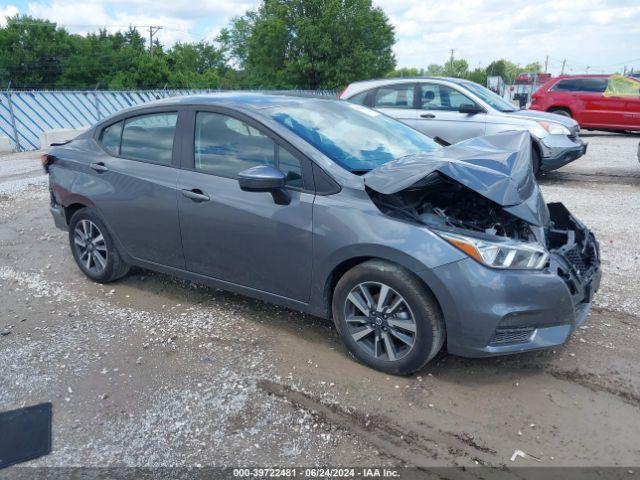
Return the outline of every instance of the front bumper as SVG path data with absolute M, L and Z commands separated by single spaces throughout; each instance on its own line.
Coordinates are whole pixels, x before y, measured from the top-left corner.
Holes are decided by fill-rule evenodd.
M 437 277 L 440 288 L 433 289 L 444 312 L 447 334 L 447 348 L 450 353 L 470 357 L 480 357 L 514 353 L 557 346 L 564 343 L 575 328 L 584 322 L 590 310 L 593 294 L 598 290 L 601 276 L 598 245 L 592 234 L 580 224 L 567 238 L 572 238 L 561 245 L 560 232 L 565 223 L 557 222 L 562 226 L 554 233 L 550 231 L 549 235 L 554 243 L 550 245 L 550 261 L 548 267 L 540 271 L 497 270 L 486 267 L 470 258 L 444 265 L 430 271 Z M 566 213 L 571 221 L 575 220 L 561 204 L 550 204 L 552 220 L 561 218 Z M 579 227 L 585 230 L 578 232 Z
M 585 155 L 587 150 L 588 144 L 582 141 L 576 134 L 573 138 L 565 135 L 550 135 L 538 141 L 541 153 L 541 163 L 540 167 L 542 171 L 550 171 L 555 170 Z

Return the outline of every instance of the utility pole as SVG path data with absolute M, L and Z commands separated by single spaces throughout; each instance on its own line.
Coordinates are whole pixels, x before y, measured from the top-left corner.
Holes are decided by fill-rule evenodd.
M 545 59 L 545 63 L 544 70 L 545 73 L 548 73 L 548 64 L 549 56 L 547 55 Z
M 626 76 L 627 71 L 627 67 L 625 64 L 623 71 L 623 76 Z
M 586 68 L 586 74 L 588 74 L 589 70 L 589 69 L 592 67 L 588 66 Z
M 454 57 L 454 55 L 455 49 L 451 49 L 450 52 L 450 64 L 453 65 Z
M 566 59 L 563 59 L 561 71 L 561 75 L 564 75 L 564 72 L 566 63 Z
M 163 28 L 162 26 L 149 26 L 149 52 L 151 56 L 153 53 L 153 37 L 157 32 Z

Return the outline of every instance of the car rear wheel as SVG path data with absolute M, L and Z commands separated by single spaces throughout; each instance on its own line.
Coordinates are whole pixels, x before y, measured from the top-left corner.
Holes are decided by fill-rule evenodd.
M 108 283 L 127 275 L 130 267 L 122 259 L 105 225 L 90 208 L 83 208 L 74 213 L 69 223 L 69 240 L 72 253 L 77 264 L 81 271 L 92 280 L 101 283 Z
M 363 363 L 378 370 L 392 374 L 407 375 L 421 368 L 438 353 L 444 342 L 445 330 L 441 312 L 431 292 L 416 278 L 402 267 L 380 260 L 371 260 L 354 267 L 341 278 L 335 288 L 332 307 L 334 321 L 341 338 L 351 354 Z

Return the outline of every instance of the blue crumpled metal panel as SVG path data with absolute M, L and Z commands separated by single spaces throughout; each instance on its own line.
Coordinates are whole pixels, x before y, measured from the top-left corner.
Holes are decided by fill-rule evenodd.
M 123 109 L 171 96 L 210 93 L 220 90 L 141 90 L 137 91 L 0 91 L 0 134 L 9 138 L 16 147 L 16 151 L 38 150 L 40 134 L 44 131 L 63 129 L 77 129 L 91 126 L 100 120 Z M 295 90 L 286 93 L 314 94 L 322 96 L 334 97 L 338 94 L 332 90 L 311 91 Z M 11 109 L 13 109 L 14 128 L 11 116 Z M 285 93 L 281 91 L 271 93 Z

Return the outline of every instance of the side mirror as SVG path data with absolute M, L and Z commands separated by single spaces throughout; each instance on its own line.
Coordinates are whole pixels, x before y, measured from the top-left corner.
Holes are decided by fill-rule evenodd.
M 276 204 L 285 205 L 290 204 L 290 194 L 284 189 L 286 177 L 282 172 L 272 166 L 264 165 L 260 165 L 244 170 L 238 174 L 238 180 L 240 188 L 244 191 L 263 192 L 270 192 Z
M 478 106 L 479 105 L 468 103 L 470 104 L 461 104 L 459 107 L 459 113 L 467 114 L 471 114 L 471 115 L 475 114 L 482 113 L 485 111 Z

